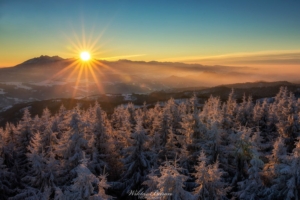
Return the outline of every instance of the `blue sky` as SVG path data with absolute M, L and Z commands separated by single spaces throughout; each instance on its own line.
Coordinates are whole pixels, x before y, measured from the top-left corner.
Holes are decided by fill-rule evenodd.
M 193 62 L 212 64 L 228 63 L 228 58 L 234 59 L 238 57 L 240 61 L 238 65 L 244 64 L 240 56 L 258 55 L 269 56 L 281 54 L 293 54 L 293 60 L 299 60 L 300 44 L 300 1 L 296 0 L 285 1 L 267 0 L 249 0 L 232 1 L 228 0 L 212 1 L 170 1 L 164 0 L 114 1 L 110 0 L 84 1 L 45 1 L 41 0 L 15 1 L 0 1 L 0 66 L 12 66 L 30 58 L 42 55 L 58 55 L 65 58 L 70 57 L 76 57 L 81 49 L 90 50 L 91 43 L 96 42 L 94 47 L 95 55 L 98 59 L 112 59 L 125 58 L 133 60 L 147 60 Z M 227 61 L 219 58 L 226 57 Z

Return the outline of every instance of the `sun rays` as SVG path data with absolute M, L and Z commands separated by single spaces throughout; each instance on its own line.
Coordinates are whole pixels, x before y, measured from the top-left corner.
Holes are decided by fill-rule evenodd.
M 90 53 L 86 51 L 84 51 L 80 53 L 80 57 L 82 61 L 89 61 L 91 57 Z
M 104 47 L 105 43 L 103 42 L 99 42 L 104 32 L 103 31 L 95 37 L 94 36 L 93 31 L 90 31 L 89 38 L 87 38 L 83 27 L 80 37 L 74 30 L 73 33 L 66 37 L 72 48 L 69 48 L 69 52 L 71 59 L 67 59 L 67 66 L 51 77 L 48 81 L 50 81 L 62 78 L 68 83 L 73 84 L 72 89 L 72 97 L 77 97 L 78 91 L 85 96 L 87 96 L 99 93 L 105 93 L 102 79 L 104 76 L 104 71 L 112 74 L 117 73 L 117 70 L 112 68 L 99 60 L 99 57 L 105 53 Z M 97 91 L 91 89 L 91 87 L 96 85 Z
M 131 80 L 131 76 L 122 68 L 118 68 L 110 61 L 144 56 L 147 54 L 127 54 L 119 53 L 118 49 L 113 50 L 111 45 L 107 45 L 111 40 L 111 38 L 107 39 L 102 38 L 108 25 L 101 31 L 97 30 L 96 26 L 92 27 L 92 29 L 88 30 L 84 28 L 83 22 L 81 30 L 75 29 L 73 25 L 68 33 L 63 33 L 66 41 L 66 52 L 60 52 L 69 58 L 64 60 L 63 66 L 60 71 L 50 77 L 46 82 L 64 81 L 67 86 L 63 90 L 73 96 L 71 98 L 92 96 L 98 94 L 104 94 L 111 91 L 105 91 L 105 88 L 109 88 L 112 82 L 123 80 Z

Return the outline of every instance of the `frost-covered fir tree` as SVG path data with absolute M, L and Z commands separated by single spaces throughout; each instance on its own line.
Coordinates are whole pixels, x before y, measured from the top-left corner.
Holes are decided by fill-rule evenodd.
M 219 168 L 219 164 L 218 159 L 214 164 L 210 165 L 207 165 L 207 159 L 204 152 L 202 151 L 198 158 L 198 163 L 195 167 L 196 172 L 193 174 L 196 178 L 195 182 L 196 182 L 198 186 L 194 189 L 194 195 L 195 193 L 197 199 L 205 200 L 222 199 L 226 199 L 227 192 L 229 188 L 226 183 L 222 180 L 222 175 L 225 173 Z
M 147 142 L 148 138 L 145 130 L 142 125 L 142 119 L 138 118 L 135 130 L 131 135 L 130 142 L 130 146 L 124 149 L 124 159 L 122 160 L 124 164 L 124 172 L 120 181 L 119 187 L 123 189 L 122 196 L 128 194 L 130 190 L 137 190 L 141 189 L 142 185 L 141 185 L 145 180 L 151 168 L 150 164 L 151 155 L 145 147 L 145 143 Z
M 129 138 L 131 134 L 133 129 L 133 125 L 131 121 L 131 115 L 128 109 L 123 106 L 118 106 L 120 107 L 115 108 L 114 112 L 112 116 L 112 125 L 114 129 L 115 129 L 117 133 L 116 135 L 116 139 L 118 142 L 119 151 L 120 151 L 124 148 L 128 147 L 129 143 L 128 138 Z
M 105 113 L 102 110 L 99 104 L 96 102 L 94 107 L 90 110 L 92 117 L 87 119 L 89 120 L 85 123 L 90 123 L 90 127 L 89 125 L 88 130 L 87 136 L 88 144 L 87 154 L 89 154 L 90 160 L 89 164 L 88 165 L 91 170 L 96 174 L 101 174 L 103 168 L 107 165 L 104 160 L 104 159 L 109 156 L 106 155 L 110 152 L 110 146 L 111 148 L 113 144 L 109 144 L 109 137 L 111 137 L 108 133 L 109 126 L 106 122 L 107 118 Z
M 109 195 L 106 194 L 105 191 L 106 190 L 111 186 L 107 183 L 107 175 L 105 174 L 98 176 L 99 179 L 98 184 L 98 193 L 93 195 L 90 199 L 91 200 L 106 200 L 113 199 L 113 197 Z
M 55 152 L 60 159 L 59 168 L 59 185 L 62 184 L 62 185 L 70 183 L 72 177 L 74 176 L 73 169 L 75 169 L 83 158 L 84 154 L 84 150 L 87 146 L 87 142 L 85 138 L 83 129 L 84 129 L 85 124 L 83 124 L 80 118 L 80 114 L 77 110 L 73 110 L 69 124 L 69 130 L 65 132 L 60 139 L 57 147 Z
M 20 171 L 19 172 L 22 178 L 25 174 L 26 176 L 27 169 L 28 171 L 26 153 L 28 152 L 27 147 L 29 145 L 32 135 L 33 137 L 32 126 L 33 122 L 31 118 L 30 113 L 28 109 L 25 109 L 24 112 L 22 119 L 20 122 L 17 127 L 16 134 L 17 134 L 16 145 L 18 156 L 17 160 Z
M 235 127 L 236 123 L 236 117 L 238 109 L 238 105 L 234 96 L 234 91 L 232 88 L 232 92 L 229 95 L 227 102 L 224 105 L 223 103 L 222 112 L 224 115 L 223 124 L 223 128 L 228 131 L 230 132 L 231 129 Z
M 27 157 L 30 167 L 26 176 L 22 180 L 26 185 L 24 189 L 14 198 L 17 199 L 22 199 L 23 195 L 34 199 L 37 194 L 40 199 L 49 199 L 54 192 L 55 185 L 54 182 L 54 175 L 55 165 L 48 166 L 47 159 L 44 153 L 42 143 L 42 139 L 40 134 L 38 131 L 32 138 L 28 147 Z
M 163 156 L 167 158 L 169 160 L 174 160 L 177 154 L 179 154 L 180 150 L 180 148 L 178 148 L 178 140 L 176 135 L 174 134 L 173 129 L 174 128 L 170 127 L 168 137 L 167 142 L 165 146 L 165 151 L 163 151 L 161 156 Z
M 253 112 L 253 124 L 255 127 L 259 127 L 260 131 L 264 133 L 269 131 L 269 110 L 269 105 L 267 99 L 264 99 L 262 103 L 258 102 L 254 105 Z M 266 134 L 264 134 L 264 137 L 266 138 L 269 136 Z
M 149 130 L 148 128 L 149 136 L 149 142 L 148 144 L 150 149 L 156 154 L 158 154 L 162 149 L 161 143 L 162 145 L 161 137 L 160 132 L 161 134 L 161 109 L 159 104 L 157 103 L 154 108 L 149 110 L 147 114 L 149 115 L 148 118 L 149 122 L 148 120 L 149 126 L 148 124 Z M 158 158 L 153 158 L 156 159 Z
M 194 139 L 196 135 L 195 132 L 197 131 L 196 128 L 196 122 L 193 114 L 185 114 L 187 115 L 183 115 L 182 119 L 181 126 L 182 127 L 180 131 L 181 132 L 183 136 L 181 141 L 182 143 L 182 145 L 189 146 L 192 148 L 193 148 L 192 144 L 196 143 Z
M 296 142 L 295 147 L 293 150 L 292 156 L 291 157 L 291 161 L 290 166 L 291 164 L 290 176 L 289 180 L 286 182 L 287 190 L 288 190 L 287 192 L 286 199 L 292 199 L 299 200 L 300 196 L 299 190 L 300 186 L 300 139 L 298 136 L 298 140 Z
M 95 186 L 93 185 L 96 185 L 98 181 L 97 177 L 87 168 L 87 162 L 84 157 L 81 164 L 80 164 L 75 168 L 76 176 L 72 181 L 72 183 L 69 187 L 64 193 L 64 199 L 83 200 L 87 200 L 91 198 L 95 193 Z
M 234 185 L 238 182 L 246 178 L 249 164 L 249 162 L 251 159 L 252 152 L 251 149 L 252 145 L 251 140 L 252 129 L 245 127 L 240 127 L 236 132 L 235 134 L 231 134 L 231 143 L 228 150 L 229 150 L 230 154 L 234 159 L 233 160 L 234 166 L 232 170 L 233 174 L 234 173 L 232 181 L 232 185 Z
M 147 176 L 147 180 L 145 180 L 142 184 L 147 186 L 147 189 L 146 187 L 145 193 L 150 193 L 154 191 L 157 191 L 158 190 L 157 185 L 157 177 L 159 174 L 159 169 L 154 169 L 153 167 L 150 171 L 150 172 Z
M 194 196 L 189 192 L 183 189 L 185 188 L 184 184 L 188 179 L 189 177 L 182 174 L 179 172 L 183 169 L 177 167 L 176 161 L 173 163 L 169 161 L 165 161 L 162 166 L 159 167 L 160 175 L 153 175 L 153 173 L 149 176 L 150 182 L 149 181 L 143 182 L 150 188 L 152 186 L 152 190 L 147 190 L 147 191 L 152 192 L 156 192 L 164 195 L 160 196 L 159 195 L 160 199 L 165 200 L 174 199 L 172 200 L 177 200 L 194 199 Z M 156 188 L 154 187 L 153 186 L 155 182 L 157 184 Z M 154 197 L 149 197 L 149 199 L 153 198 Z
M 16 149 L 17 141 L 17 129 L 13 124 L 7 123 L 6 124 L 5 128 L 2 133 L 2 137 L 1 141 L 3 146 L 2 147 L 2 156 L 4 164 L 9 168 L 13 169 L 11 168 L 17 167 L 17 165 L 15 165 L 17 160 L 17 147 Z
M 260 159 L 259 158 L 258 154 L 253 148 L 252 153 L 252 158 L 250 162 L 250 166 L 248 170 L 248 178 L 238 183 L 239 187 L 239 191 L 235 194 L 241 199 L 246 200 L 259 199 L 263 198 L 264 194 L 264 187 L 263 183 L 261 179 L 261 175 L 260 175 L 264 164 L 262 160 Z
M 225 131 L 223 131 L 220 129 L 218 127 L 217 123 L 215 123 L 211 122 L 213 123 L 210 128 L 210 129 L 206 131 L 205 139 L 204 142 L 203 140 L 201 145 L 207 156 L 210 161 L 215 162 L 217 158 L 218 154 L 222 156 L 221 158 L 223 159 L 223 154 L 227 154 L 227 148 L 222 145 L 221 144 L 223 138 L 222 137 L 222 133 L 223 135 Z M 225 141 L 228 138 L 224 138 Z
M 278 199 L 286 199 L 290 200 L 295 199 L 299 199 L 299 195 L 300 177 L 299 173 L 300 161 L 300 144 L 299 139 L 296 143 L 291 156 L 287 156 L 285 151 L 287 147 L 285 147 L 282 139 L 280 139 L 275 143 L 272 157 L 279 159 L 274 159 L 275 163 L 273 169 L 272 185 L 266 192 L 269 198 Z M 280 150 L 277 148 L 283 148 Z
M 242 126 L 250 125 L 252 124 L 253 116 L 253 106 L 254 106 L 252 102 L 252 98 L 250 95 L 247 100 L 245 93 L 242 101 L 242 103 L 238 106 L 237 111 L 237 117 L 236 121 Z
M 286 138 L 289 150 L 293 148 L 294 139 L 298 137 L 300 131 L 298 119 L 298 113 L 299 111 L 297 107 L 297 102 L 295 97 L 293 93 L 289 93 L 286 87 L 281 87 L 279 93 L 276 95 L 275 100 L 271 107 L 271 114 L 273 121 L 273 123 L 275 123 L 277 131 L 282 137 Z
M 160 132 L 160 138 L 161 136 L 160 142 L 161 140 L 161 146 L 165 146 L 165 145 L 167 142 L 168 137 L 169 129 L 171 126 L 174 128 L 172 125 L 173 125 L 173 120 L 171 110 L 171 106 L 173 106 L 173 102 L 171 101 L 169 101 L 168 104 L 165 105 L 161 114 L 160 124 L 159 128 Z
M 265 195 L 270 199 L 283 199 L 285 198 L 286 190 L 286 183 L 290 176 L 290 169 L 291 171 L 289 158 L 287 154 L 287 148 L 282 137 L 278 137 L 273 146 L 272 154 L 269 156 L 269 162 L 265 165 L 263 173 L 267 180 L 266 182 L 267 182 L 269 186 L 265 191 Z
M 11 195 L 14 193 L 13 184 L 15 184 L 14 181 L 14 173 L 8 171 L 7 167 L 5 166 L 3 156 L 5 156 L 5 154 L 3 152 L 4 147 L 5 143 L 4 138 L 5 131 L 1 128 L 0 129 L 0 195 L 0 200 L 2 200 L 6 199 Z
M 212 122 L 217 123 L 218 127 L 219 125 L 220 127 L 223 122 L 223 116 L 221 102 L 219 97 L 216 97 L 210 96 L 210 98 L 206 101 L 204 105 L 201 113 L 199 113 L 200 119 L 206 126 L 208 129 L 212 124 Z

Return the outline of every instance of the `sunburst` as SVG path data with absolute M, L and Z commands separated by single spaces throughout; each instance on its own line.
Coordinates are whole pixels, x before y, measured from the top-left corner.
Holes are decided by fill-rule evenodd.
M 120 75 L 127 79 L 130 76 L 123 73 L 125 72 L 121 72 L 116 69 L 109 66 L 100 60 L 116 60 L 123 58 L 127 58 L 140 56 L 144 56 L 145 54 L 124 55 L 118 56 L 112 56 L 104 58 L 103 55 L 111 51 L 104 48 L 104 47 L 107 42 L 99 42 L 103 35 L 105 31 L 105 29 L 94 37 L 94 29 L 91 30 L 88 39 L 86 36 L 84 26 L 82 26 L 81 36 L 74 30 L 69 34 L 65 34 L 67 40 L 69 44 L 68 50 L 69 52 L 69 57 L 72 57 L 72 59 L 67 59 L 68 65 L 51 77 L 48 81 L 56 80 L 62 78 L 68 83 L 72 82 L 74 87 L 72 97 L 76 97 L 77 91 L 81 89 L 86 91 L 86 96 L 91 95 L 90 90 L 90 85 L 95 83 L 98 89 L 98 93 L 105 93 L 103 85 L 103 80 L 104 76 L 107 80 L 107 72 Z
M 84 51 L 80 53 L 80 57 L 82 61 L 89 61 L 91 57 L 90 53 L 86 51 Z
M 64 76 L 65 82 L 70 82 L 74 81 L 74 88 L 72 96 L 76 98 L 77 91 L 80 89 L 86 91 L 86 95 L 89 95 L 89 85 L 95 83 L 97 86 L 99 93 L 105 93 L 102 83 L 103 82 L 99 79 L 104 76 L 103 71 L 104 69 L 112 72 L 113 73 L 118 73 L 117 70 L 112 68 L 100 61 L 100 60 L 96 58 L 107 52 L 102 50 L 105 43 L 99 44 L 99 41 L 103 35 L 104 31 L 95 38 L 92 31 L 88 39 L 86 38 L 84 29 L 83 28 L 81 38 L 73 31 L 73 37 L 67 37 L 67 39 L 71 45 L 71 54 L 73 58 L 68 66 L 63 69 L 50 78 L 53 80 L 59 77 Z

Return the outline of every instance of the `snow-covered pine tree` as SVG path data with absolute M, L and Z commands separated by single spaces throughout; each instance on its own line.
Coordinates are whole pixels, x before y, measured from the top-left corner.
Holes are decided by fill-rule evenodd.
M 16 141 L 15 145 L 17 154 L 14 163 L 15 172 L 17 180 L 20 184 L 19 183 L 20 188 L 24 188 L 25 187 L 22 183 L 20 179 L 26 176 L 29 169 L 28 161 L 27 158 L 26 153 L 28 153 L 28 151 L 27 147 L 29 146 L 31 139 L 33 135 L 32 127 L 33 121 L 31 118 L 28 108 L 27 107 L 24 111 L 23 117 L 17 126 L 16 131 Z
M 284 146 L 283 139 L 278 139 L 275 144 L 272 156 L 273 160 L 272 161 L 276 161 L 273 168 L 272 186 L 266 192 L 269 196 L 269 198 L 278 199 L 299 200 L 300 174 L 299 170 L 300 166 L 300 139 L 299 137 L 295 144 L 295 148 L 293 150 L 292 154 L 289 156 L 286 155 L 286 147 Z M 278 159 L 273 159 L 276 158 Z
M 241 181 L 247 178 L 248 165 L 251 158 L 252 153 L 251 149 L 252 145 L 251 141 L 252 129 L 250 128 L 244 127 L 240 127 L 236 132 L 235 134 L 231 134 L 229 149 L 230 155 L 233 159 L 233 168 L 228 170 L 232 171 L 231 172 L 233 177 L 231 185 L 236 186 L 237 182 Z
M 83 160 L 79 161 L 82 163 L 75 168 L 76 176 L 72 181 L 72 183 L 69 187 L 64 193 L 64 195 L 63 195 L 65 199 L 80 200 L 87 200 L 91 198 L 95 193 L 95 186 L 98 182 L 99 181 L 95 175 L 87 168 L 87 161 L 83 156 Z
M 142 119 L 138 118 L 135 130 L 131 135 L 130 142 L 130 146 L 124 149 L 124 157 L 123 161 L 124 165 L 124 172 L 120 181 L 121 184 L 118 187 L 123 188 L 122 197 L 129 193 L 130 190 L 138 190 L 142 188 L 142 183 L 146 180 L 146 176 L 147 176 L 151 168 L 150 163 L 151 158 L 151 154 L 149 155 L 148 149 L 145 148 L 145 143 L 147 142 L 148 138 L 146 134 L 146 130 L 142 127 Z
M 161 143 L 162 144 L 160 135 L 161 131 L 161 116 L 162 114 L 161 109 L 159 104 L 157 103 L 154 108 L 149 110 L 148 112 L 149 122 L 148 120 L 149 126 L 148 125 L 149 129 L 148 128 L 149 135 L 149 144 L 148 142 L 149 148 L 153 153 L 158 154 L 162 149 Z M 158 158 L 153 158 L 156 159 Z
M 259 127 L 259 130 L 263 133 L 265 133 L 269 131 L 269 120 L 268 122 L 269 116 L 268 117 L 269 111 L 269 105 L 267 99 L 264 99 L 262 103 L 258 102 L 254 105 L 253 112 L 253 126 L 258 127 Z M 267 134 L 264 134 L 263 137 L 266 138 L 267 138 Z
M 43 111 L 42 115 L 40 119 L 40 124 L 39 131 L 41 132 L 45 130 L 47 126 L 48 127 L 50 125 L 52 125 L 52 119 L 50 110 L 47 108 L 46 107 Z
M 201 113 L 199 113 L 200 118 L 201 122 L 205 124 L 207 128 L 210 128 L 210 126 L 212 123 L 213 122 L 217 123 L 218 126 L 221 126 L 223 122 L 223 116 L 221 102 L 219 97 L 216 97 L 210 96 L 210 98 L 206 101 L 204 105 Z
M 253 108 L 254 106 L 252 101 L 252 97 L 250 95 L 247 100 L 245 93 L 243 97 L 242 103 L 238 106 L 237 111 L 236 119 L 237 123 L 241 125 L 242 126 L 250 126 L 254 123 L 252 123 L 253 119 Z
M 106 114 L 102 110 L 97 101 L 92 109 L 91 107 L 91 118 L 85 123 L 88 123 L 91 125 L 86 128 L 89 129 L 89 130 L 87 134 L 88 146 L 89 146 L 86 152 L 90 158 L 90 162 L 88 164 L 89 169 L 95 174 L 100 174 L 102 173 L 102 169 L 107 165 L 104 160 L 105 158 L 109 157 L 108 154 L 110 151 L 110 149 L 108 149 L 114 145 L 109 143 L 109 139 L 110 135 L 108 135 L 107 130 L 106 124 L 105 124 L 107 119 Z
M 40 199 L 49 199 L 54 192 L 56 187 L 54 183 L 54 174 L 55 166 L 51 164 L 51 169 L 47 164 L 46 157 L 44 153 L 41 136 L 38 131 L 32 138 L 28 147 L 28 153 L 26 154 L 29 164 L 30 168 L 27 173 L 27 175 L 21 180 L 28 185 L 18 195 L 26 195 L 28 198 L 30 194 L 34 195 L 30 198 L 34 198 L 37 194 Z M 39 192 L 28 192 L 31 191 L 35 191 L 35 190 Z
M 152 173 L 148 177 L 151 181 L 150 183 L 149 180 L 143 183 L 149 186 L 147 191 L 150 192 L 155 192 L 163 194 L 165 194 L 161 196 L 159 196 L 161 200 L 167 200 L 171 199 L 175 200 L 179 200 L 194 199 L 194 196 L 189 192 L 185 190 L 184 189 L 184 185 L 186 181 L 187 181 L 189 177 L 180 173 L 182 169 L 177 167 L 176 160 L 173 163 L 169 161 L 165 161 L 162 166 L 159 167 L 160 175 L 156 175 Z M 155 183 L 157 184 L 156 188 L 152 185 Z M 153 198 L 153 196 L 150 196 L 149 199 Z M 152 190 L 150 188 L 151 184 L 152 186 Z
M 55 150 L 57 145 L 58 145 L 57 132 L 53 132 L 51 126 L 51 124 L 47 124 L 44 130 L 44 131 L 41 132 L 41 145 L 42 145 L 45 156 L 45 157 L 49 158 L 51 153 L 52 154 Z
M 131 134 L 133 129 L 133 125 L 131 122 L 131 116 L 129 110 L 123 106 L 121 106 L 116 109 L 115 110 L 112 116 L 112 122 L 113 126 L 117 132 L 116 137 L 117 141 L 119 142 L 117 146 L 118 146 L 120 152 L 123 148 L 124 148 L 128 147 L 129 143 L 128 142 L 128 138 L 129 138 Z
M 195 132 L 197 131 L 196 128 L 196 122 L 194 116 L 194 114 L 185 114 L 187 115 L 183 115 L 182 118 L 181 127 L 182 127 L 180 131 L 183 137 L 181 139 L 181 144 L 195 151 L 196 149 L 196 147 L 194 146 L 196 142 L 194 139 L 196 135 Z
M 285 94 L 288 93 L 287 88 L 285 88 L 283 92 L 284 94 L 278 101 L 277 103 L 275 99 L 275 104 L 278 108 L 276 113 L 277 115 L 278 122 L 276 125 L 279 134 L 285 138 L 287 139 L 288 149 L 292 149 L 294 145 L 294 140 L 299 136 L 300 130 L 298 115 L 299 110 L 297 107 L 297 102 L 295 97 L 293 93 Z
M 226 130 L 230 132 L 232 128 L 234 128 L 236 125 L 236 117 L 237 113 L 238 105 L 235 98 L 234 97 L 234 90 L 232 89 L 231 93 L 230 93 L 227 101 L 224 105 L 223 103 L 222 112 L 224 114 L 223 127 Z
M 275 100 L 271 107 L 271 115 L 273 119 L 273 123 L 275 123 L 277 132 L 283 137 L 286 139 L 286 144 L 287 142 L 289 151 L 293 148 L 295 137 L 296 139 L 299 135 L 300 130 L 299 126 L 298 117 L 298 113 L 299 111 L 297 107 L 297 102 L 295 97 L 293 93 L 289 93 L 286 87 L 281 87 L 279 93 L 276 95 Z
M 159 173 L 159 169 L 155 169 L 153 168 L 149 171 L 151 172 L 147 175 L 147 179 L 141 184 L 148 186 L 147 187 L 145 191 L 145 193 L 150 193 L 154 191 L 157 191 L 158 190 L 157 185 L 158 184 L 157 180 Z
M 84 154 L 84 150 L 87 146 L 87 142 L 84 136 L 84 131 L 85 124 L 83 124 L 80 118 L 80 114 L 77 109 L 74 109 L 70 119 L 69 120 L 69 127 L 68 131 L 64 132 L 59 140 L 58 145 L 55 151 L 60 161 L 59 166 L 58 185 L 68 185 L 73 177 L 74 175 L 74 170 L 78 165 L 83 158 Z
M 226 186 L 228 185 L 222 180 L 222 175 L 224 174 L 223 170 L 220 169 L 218 159 L 214 164 L 210 165 L 207 165 L 207 159 L 204 152 L 202 151 L 199 156 L 198 159 L 198 163 L 195 167 L 196 172 L 193 174 L 197 180 L 195 181 L 198 185 L 194 190 L 197 199 L 202 200 L 222 199 L 226 199 L 226 197 L 227 193 L 230 188 Z
M 202 142 L 201 146 L 207 156 L 209 161 L 211 162 L 215 162 L 218 156 L 221 156 L 222 161 L 223 159 L 223 155 L 227 154 L 227 150 L 226 147 L 221 144 L 222 142 L 222 133 L 224 133 L 226 131 L 219 129 L 217 123 L 212 122 L 210 129 L 206 131 L 205 140 L 203 141 Z M 227 139 L 228 138 L 224 138 L 225 142 Z
M 178 142 L 177 136 L 174 134 L 173 129 L 174 128 L 170 127 L 168 137 L 167 142 L 163 150 L 163 151 L 160 152 L 160 156 L 162 160 L 165 159 L 170 160 L 174 160 L 179 153 L 180 153 L 180 148 L 178 146 L 179 143 Z
M 58 112 L 55 116 L 53 120 L 52 129 L 55 132 L 57 132 L 57 137 L 60 138 L 62 137 L 63 133 L 67 131 L 69 126 L 69 120 L 71 114 L 72 114 L 69 110 L 68 112 L 64 106 L 65 105 L 61 105 Z
M 172 101 L 170 101 L 169 104 L 165 105 L 163 108 L 160 121 L 160 125 L 158 129 L 160 130 L 160 134 L 161 140 L 160 138 L 161 144 L 161 146 L 164 147 L 167 142 L 168 137 L 169 129 L 171 126 L 174 128 L 172 125 L 173 125 L 173 120 L 171 111 L 170 107 L 172 106 Z
M 243 200 L 262 199 L 264 196 L 264 188 L 265 190 L 263 183 L 261 179 L 261 175 L 260 175 L 264 164 L 262 160 L 260 159 L 259 158 L 258 152 L 254 149 L 256 147 L 252 147 L 252 158 L 250 161 L 250 166 L 247 172 L 248 172 L 248 178 L 238 183 L 239 189 L 238 193 L 236 191 L 236 196 Z
M 13 184 L 15 184 L 14 181 L 14 175 L 11 171 L 10 173 L 4 163 L 4 159 L 3 159 L 5 155 L 3 151 L 5 148 L 5 132 L 1 127 L 0 129 L 0 195 L 0 200 L 8 199 L 8 197 L 12 195 L 14 193 Z
M 13 124 L 7 123 L 6 122 L 5 130 L 3 130 L 2 135 L 2 145 L 3 143 L 2 155 L 3 161 L 6 166 L 11 169 L 18 166 L 16 165 L 17 156 L 17 148 L 16 150 L 17 134 L 16 128 Z
M 296 142 L 295 147 L 291 156 L 291 161 L 290 165 L 291 165 L 290 175 L 291 175 L 289 179 L 286 183 L 287 189 L 288 190 L 287 192 L 286 199 L 292 199 L 299 200 L 300 196 L 299 190 L 300 186 L 300 137 L 298 137 L 298 139 Z
M 284 199 L 286 191 L 286 183 L 288 179 L 290 176 L 289 174 L 291 169 L 290 167 L 290 163 L 289 158 L 287 152 L 287 148 L 284 142 L 284 138 L 280 137 L 278 137 L 273 146 L 272 154 L 269 157 L 269 161 L 265 166 L 263 171 L 265 179 L 266 184 L 269 187 L 265 189 L 265 195 L 270 199 Z
M 106 190 L 110 187 L 110 186 L 107 181 L 107 175 L 105 174 L 103 174 L 98 177 L 99 178 L 98 185 L 98 193 L 93 195 L 94 196 L 91 196 L 90 200 L 106 200 L 115 199 L 111 196 L 106 194 L 105 191 Z

